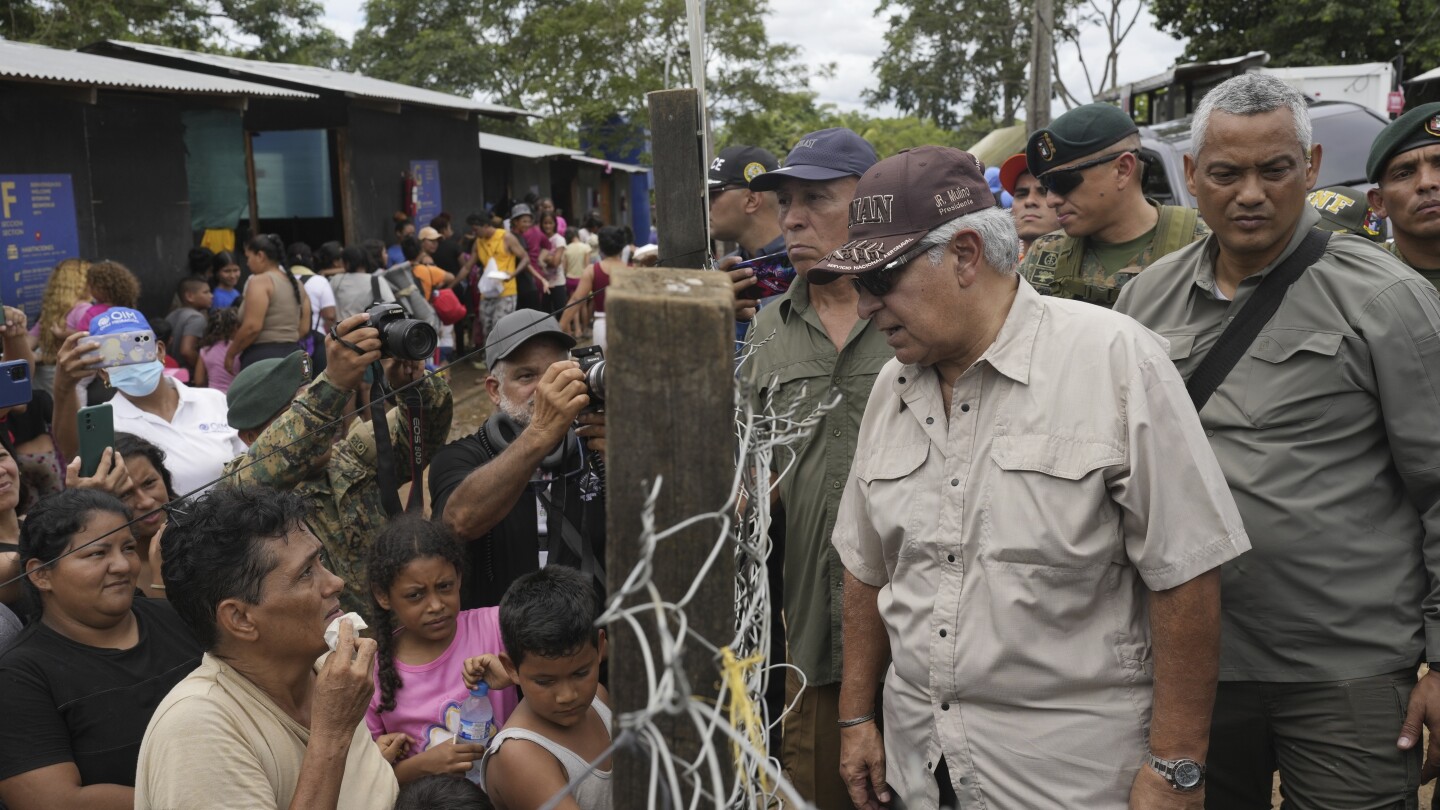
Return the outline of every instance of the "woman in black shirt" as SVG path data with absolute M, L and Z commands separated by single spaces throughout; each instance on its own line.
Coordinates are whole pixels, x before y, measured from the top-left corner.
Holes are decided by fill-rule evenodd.
M 201 650 L 166 601 L 134 598 L 140 567 L 135 540 L 127 527 L 130 511 L 112 496 L 95 490 L 71 489 L 40 501 L 27 517 L 20 536 L 21 565 L 30 576 L 23 582 L 38 614 L 0 661 L 0 799 L 11 810 L 131 808 L 139 747 L 152 712 L 168 691 L 198 665 Z

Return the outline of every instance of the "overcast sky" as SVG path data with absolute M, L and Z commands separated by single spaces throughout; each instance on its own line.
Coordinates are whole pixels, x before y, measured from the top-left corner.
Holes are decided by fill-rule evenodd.
M 884 47 L 885 19 L 874 14 L 879 0 L 770 0 L 772 13 L 766 23 L 771 40 L 794 43 L 803 49 L 805 59 L 813 65 L 835 62 L 838 68 L 834 79 L 813 82 L 820 101 L 833 103 L 843 109 L 864 108 L 860 93 L 874 82 L 872 64 Z M 1136 80 L 1167 70 L 1179 56 L 1184 44 L 1153 28 L 1153 19 L 1147 10 L 1122 46 L 1119 73 L 1121 83 Z M 324 0 L 327 25 L 348 39 L 363 25 L 363 0 Z M 1096 28 L 1082 37 L 1087 63 L 1097 72 L 1106 52 L 1104 32 Z M 1065 45 L 1059 55 L 1062 75 L 1079 75 L 1079 62 L 1074 46 Z M 1081 79 L 1071 88 L 1084 102 L 1089 100 Z M 1135 0 L 1124 0 L 1125 6 L 1133 12 Z M 895 114 L 894 109 L 879 109 L 876 113 Z M 1057 103 L 1055 113 L 1064 111 Z

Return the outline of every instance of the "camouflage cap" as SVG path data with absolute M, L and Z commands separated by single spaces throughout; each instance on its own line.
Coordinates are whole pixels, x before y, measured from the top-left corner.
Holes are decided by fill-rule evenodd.
M 1029 171 L 1037 177 L 1056 167 L 1096 153 L 1139 131 L 1129 115 L 1117 107 L 1106 103 L 1096 102 L 1075 108 L 1055 119 L 1048 128 L 1035 131 L 1027 142 L 1026 155 Z
M 294 400 L 297 390 L 311 380 L 309 357 L 302 351 L 298 350 L 286 357 L 261 360 L 248 365 L 235 376 L 226 395 L 228 405 L 227 422 L 235 430 L 259 429 L 281 412 Z
M 1387 125 L 1374 140 L 1366 164 L 1366 176 L 1371 183 L 1378 183 L 1382 174 L 1392 158 L 1405 152 L 1440 142 L 1440 102 L 1432 102 L 1414 108 Z
M 1334 232 L 1355 234 L 1379 243 L 1384 241 L 1384 222 L 1369 205 L 1365 194 L 1354 188 L 1346 186 L 1333 186 L 1311 192 L 1306 199 L 1321 214 L 1320 228 Z

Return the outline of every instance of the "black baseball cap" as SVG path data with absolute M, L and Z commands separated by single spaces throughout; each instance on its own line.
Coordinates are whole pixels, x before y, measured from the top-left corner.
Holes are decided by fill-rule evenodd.
M 735 185 L 746 186 L 756 177 L 766 172 L 773 171 L 778 167 L 778 162 L 772 153 L 760 147 L 740 145 L 728 147 L 720 151 L 710 165 L 708 179 L 708 186 L 713 189 L 723 186 Z
M 846 128 L 830 128 L 807 134 L 798 141 L 786 158 L 784 166 L 757 176 L 749 182 L 752 191 L 774 191 L 787 177 L 815 181 L 826 181 L 848 176 L 860 177 L 879 160 L 873 147 L 859 135 Z

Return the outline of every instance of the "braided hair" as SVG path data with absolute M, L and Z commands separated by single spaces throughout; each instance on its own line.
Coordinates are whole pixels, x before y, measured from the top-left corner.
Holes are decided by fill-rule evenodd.
M 381 531 L 368 552 L 366 568 L 378 653 L 377 669 L 380 688 L 379 713 L 393 711 L 396 705 L 395 694 L 404 684 L 395 664 L 395 618 L 393 612 L 383 609 L 376 598 L 375 593 L 387 593 L 399 575 L 411 561 L 424 558 L 438 558 L 453 565 L 458 577 L 464 568 L 464 554 L 456 537 L 440 522 L 427 520 L 417 515 L 402 515 L 391 522 Z

